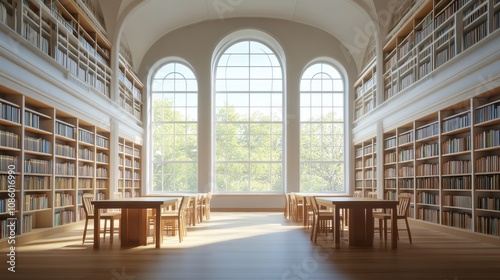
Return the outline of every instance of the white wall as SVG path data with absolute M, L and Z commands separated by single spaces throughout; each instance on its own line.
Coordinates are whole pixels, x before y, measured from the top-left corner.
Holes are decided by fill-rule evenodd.
M 298 140 L 299 130 L 299 83 L 302 72 L 309 63 L 319 57 L 328 57 L 333 59 L 344 66 L 347 77 L 349 92 L 357 74 L 357 70 L 351 57 L 347 56 L 340 48 L 341 43 L 329 34 L 313 27 L 284 20 L 257 18 L 239 18 L 207 21 L 182 28 L 169 33 L 156 42 L 147 53 L 140 67 L 138 75 L 145 82 L 154 65 L 159 61 L 169 57 L 179 57 L 186 61 L 193 67 L 198 80 L 199 96 L 199 130 L 199 190 L 203 192 L 209 191 L 212 184 L 210 167 L 211 155 L 211 63 L 214 50 L 220 40 L 233 32 L 245 29 L 256 29 L 268 34 L 278 41 L 284 51 L 286 58 L 286 102 L 287 112 L 286 116 L 287 144 L 286 163 L 287 167 L 286 182 L 287 191 L 298 191 L 299 173 L 299 144 Z M 213 202 L 213 208 L 271 208 L 283 205 L 284 201 L 281 195 L 256 195 L 247 195 L 240 197 L 233 195 L 215 195 Z

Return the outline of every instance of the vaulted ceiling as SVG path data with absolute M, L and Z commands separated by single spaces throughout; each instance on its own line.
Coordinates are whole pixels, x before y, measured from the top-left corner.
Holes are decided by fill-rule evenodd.
M 104 1 L 98 1 L 105 17 L 108 32 L 114 36 L 122 31 L 121 38 L 126 40 L 132 55 L 134 68 L 138 67 L 149 48 L 159 39 L 169 32 L 185 26 L 209 20 L 223 20 L 228 18 L 249 17 L 259 17 L 283 19 L 308 25 L 318 28 L 327 32 L 343 43 L 347 50 L 351 52 L 357 68 L 360 69 L 364 53 L 370 36 L 377 32 L 383 33 L 387 24 L 381 24 L 382 16 L 390 14 L 398 0 L 387 1 L 373 0 L 108 0 Z

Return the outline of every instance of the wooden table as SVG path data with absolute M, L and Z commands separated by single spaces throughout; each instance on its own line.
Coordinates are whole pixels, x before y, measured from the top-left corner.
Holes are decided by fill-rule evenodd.
M 340 248 L 340 222 L 338 218 L 340 209 L 348 209 L 349 215 L 349 246 L 373 246 L 374 227 L 373 210 L 378 208 L 387 209 L 392 209 L 391 226 L 391 249 L 397 249 L 397 209 L 398 201 L 390 200 L 382 200 L 370 198 L 344 197 L 316 197 L 318 204 L 335 208 L 334 209 L 334 230 L 335 248 Z
M 94 206 L 94 248 L 100 248 L 100 240 L 99 236 L 100 230 L 100 209 L 121 209 L 120 230 L 121 247 L 143 245 L 147 245 L 147 232 L 149 228 L 149 222 L 147 218 L 147 209 L 152 209 L 157 213 L 155 222 L 156 236 L 155 242 L 156 248 L 160 248 L 161 226 L 160 228 L 161 211 L 162 207 L 167 207 L 176 204 L 180 198 L 170 197 L 138 197 L 134 198 L 129 198 L 113 200 L 95 200 L 91 202 Z
M 303 225 L 306 226 L 307 224 L 307 219 L 306 221 L 307 214 L 308 208 L 307 210 L 305 198 L 308 197 L 345 197 L 349 196 L 347 194 L 329 193 L 313 193 L 297 192 L 293 194 L 295 194 L 296 200 L 302 200 L 304 206 L 303 207 L 303 215 L 302 213 L 303 221 Z

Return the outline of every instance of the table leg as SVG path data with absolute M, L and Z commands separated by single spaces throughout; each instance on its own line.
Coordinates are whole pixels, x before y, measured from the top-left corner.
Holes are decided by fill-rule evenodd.
M 156 221 L 155 222 L 155 234 L 156 234 L 155 238 L 156 238 L 155 242 L 155 246 L 156 248 L 160 248 L 160 244 L 161 236 L 160 237 L 161 231 L 161 207 L 159 206 L 153 211 L 157 212 L 155 214 Z
M 340 214 L 339 212 L 340 210 L 338 206 L 334 206 L 334 232 L 335 248 L 340 248 L 340 222 L 339 218 Z
M 373 212 L 373 208 L 368 208 L 365 210 L 366 219 L 365 217 L 366 223 L 366 244 L 369 246 L 373 246 L 374 230 L 374 223 Z
M 391 239 L 392 245 L 392 249 L 396 249 L 397 247 L 398 226 L 397 219 L 397 208 L 395 207 L 392 208 L 392 212 L 391 223 L 392 221 L 391 228 L 391 235 L 392 241 Z
M 94 206 L 94 243 L 93 247 L 97 250 L 100 246 L 100 208 L 96 206 Z

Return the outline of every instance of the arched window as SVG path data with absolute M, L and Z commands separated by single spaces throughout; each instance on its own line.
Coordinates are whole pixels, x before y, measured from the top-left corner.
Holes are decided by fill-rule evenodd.
M 198 90 L 196 77 L 191 69 L 185 64 L 178 62 L 171 62 L 160 67 L 153 76 L 152 83 L 152 100 L 151 104 L 152 112 L 152 167 L 153 173 L 152 192 L 198 192 L 198 148 L 197 144 L 198 102 Z
M 317 63 L 308 67 L 302 75 L 300 87 L 300 190 L 304 192 L 322 192 L 333 191 L 344 192 L 344 82 L 338 70 L 328 63 Z
M 215 64 L 214 127 L 214 152 L 215 192 L 281 192 L 283 188 L 284 118 L 283 74 L 282 65 L 274 51 L 263 43 L 253 40 L 244 40 L 232 44 L 223 51 L 217 59 Z

